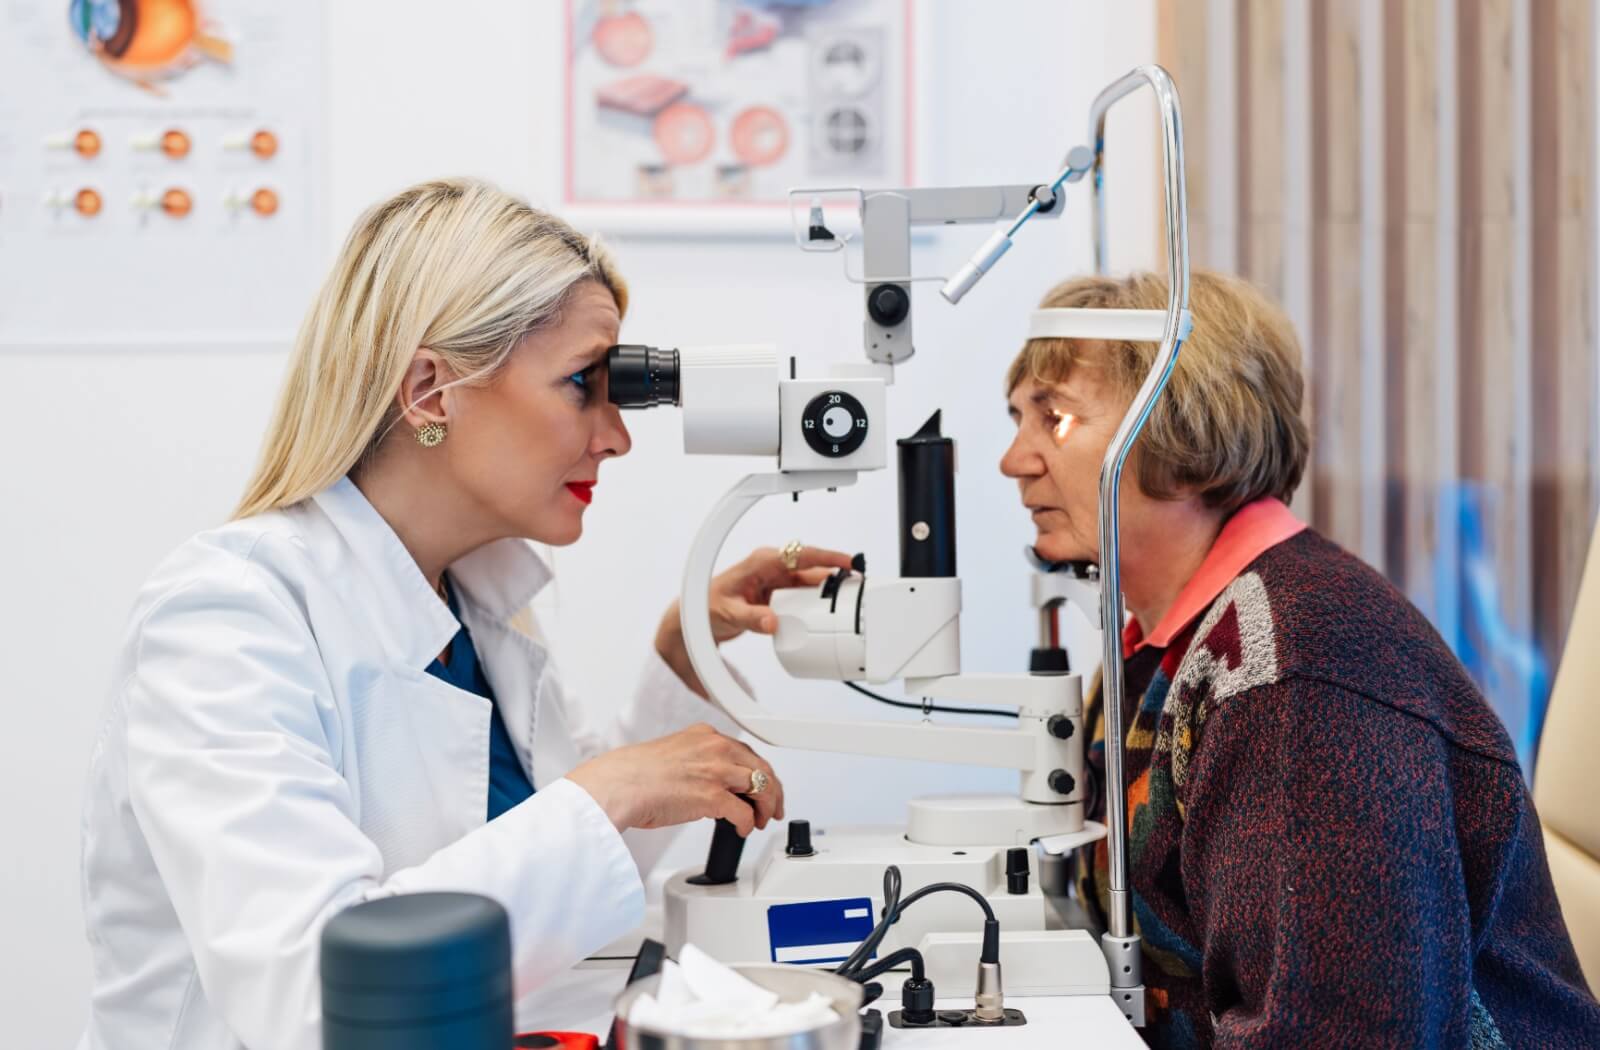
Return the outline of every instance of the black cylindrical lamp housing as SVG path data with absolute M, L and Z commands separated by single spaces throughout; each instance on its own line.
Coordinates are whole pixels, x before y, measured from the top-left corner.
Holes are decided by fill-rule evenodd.
M 953 440 L 940 434 L 941 412 L 936 410 L 915 435 L 897 440 L 899 463 L 899 517 L 900 573 L 901 577 L 953 577 L 957 575 L 954 479 L 955 467 L 955 445 Z

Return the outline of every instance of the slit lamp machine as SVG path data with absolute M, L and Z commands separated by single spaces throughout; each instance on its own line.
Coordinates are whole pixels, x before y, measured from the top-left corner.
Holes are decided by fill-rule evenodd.
M 850 193 L 859 208 L 862 267 L 865 365 L 836 366 L 821 378 L 797 378 L 767 345 L 683 349 L 618 346 L 608 356 L 611 399 L 622 407 L 681 406 L 686 453 L 775 456 L 776 470 L 744 476 L 717 503 L 693 539 L 684 574 L 680 609 L 689 656 L 712 701 L 754 737 L 773 746 L 1015 769 L 1021 782 L 1015 795 L 912 799 L 905 830 L 830 827 L 813 839 L 804 821 L 790 821 L 787 844 L 774 841 L 752 870 L 737 872 L 742 839 L 719 827 L 705 871 L 675 874 L 665 890 L 665 934 L 669 953 L 691 941 L 725 962 L 830 965 L 846 960 L 877 925 L 886 866 L 896 866 L 908 892 L 943 881 L 965 884 L 986 900 L 1000 929 L 998 961 L 983 943 L 971 902 L 936 894 L 888 925 L 876 950 L 919 949 L 929 979 L 962 990 L 978 968 L 976 1021 L 1000 1022 L 1000 961 L 1012 995 L 1110 995 L 1132 1024 L 1143 1025 L 1144 1006 L 1139 940 L 1130 920 L 1124 784 L 1117 491 L 1124 463 L 1171 371 L 1190 324 L 1184 161 L 1179 100 L 1170 76 L 1157 65 L 1136 68 L 1098 93 L 1089 112 L 1090 145 L 1071 148 L 1058 175 L 1039 184 L 869 190 L 829 187 L 791 191 L 796 238 L 806 251 L 842 251 L 846 242 L 828 230 L 818 194 Z M 1164 311 L 1038 310 L 1028 336 L 1159 340 L 1159 352 L 1108 448 L 1099 474 L 1099 565 L 1036 565 L 1031 587 L 1042 633 L 1028 673 L 964 672 L 959 655 L 961 584 L 955 569 L 954 448 L 935 413 L 916 434 L 898 441 L 900 572 L 868 573 L 862 558 L 817 589 L 784 590 L 774 597 L 776 655 L 791 676 L 856 683 L 903 682 L 907 696 L 1017 709 L 1015 728 L 817 719 L 770 711 L 753 700 L 719 657 L 709 624 L 708 587 L 725 538 L 759 499 L 850 486 L 861 472 L 888 467 L 884 406 L 895 368 L 912 358 L 911 288 L 911 239 L 913 227 L 1006 222 L 941 289 L 954 305 L 999 262 L 1024 224 L 1059 217 L 1067 185 L 1089 180 L 1095 271 L 1105 271 L 1104 132 L 1108 109 L 1143 86 L 1154 91 L 1160 115 L 1169 303 Z M 1101 633 L 1106 745 L 1106 825 L 1087 820 L 1083 684 L 1058 646 L 1061 605 L 1077 606 Z M 1029 868 L 1062 870 L 1065 855 L 1108 836 L 1110 907 L 1104 932 L 1068 927 L 1054 893 Z

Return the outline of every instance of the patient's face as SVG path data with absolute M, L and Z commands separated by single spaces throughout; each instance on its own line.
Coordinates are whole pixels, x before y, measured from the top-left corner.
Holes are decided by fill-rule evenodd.
M 1019 384 L 1008 399 L 1009 414 L 1017 426 L 1015 438 L 999 464 L 1003 474 L 1018 481 L 1020 500 L 1030 512 L 1037 532 L 1035 546 L 1041 556 L 1052 561 L 1098 560 L 1098 481 L 1101 462 L 1129 402 L 1113 396 L 1091 367 L 1079 366 L 1061 383 L 1042 383 L 1029 379 Z M 1124 484 L 1122 506 L 1124 525 L 1137 487 Z M 1123 475 L 1126 483 L 1133 472 Z

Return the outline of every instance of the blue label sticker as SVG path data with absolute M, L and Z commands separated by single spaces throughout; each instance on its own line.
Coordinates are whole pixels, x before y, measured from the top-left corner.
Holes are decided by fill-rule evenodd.
M 769 906 L 767 916 L 772 961 L 797 965 L 835 963 L 844 961 L 871 932 L 874 926 L 874 911 L 870 898 L 826 900 Z

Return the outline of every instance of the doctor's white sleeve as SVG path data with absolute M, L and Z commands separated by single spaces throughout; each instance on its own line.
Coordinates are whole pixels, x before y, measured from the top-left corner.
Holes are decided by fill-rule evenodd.
M 386 873 L 380 851 L 358 826 L 356 794 L 338 768 L 340 721 L 315 640 L 287 596 L 252 566 L 221 595 L 208 583 L 196 583 L 163 599 L 142 625 L 134 669 L 126 687 L 129 792 L 133 809 L 192 951 L 202 991 L 241 1042 L 255 1050 L 320 1048 L 320 930 L 335 913 L 362 900 L 432 889 L 475 892 L 498 900 L 510 914 L 519 995 L 637 925 L 643 915 L 643 887 L 624 841 L 589 794 L 566 779 L 542 786 L 534 797 L 409 868 Z
M 584 760 L 624 745 L 656 739 L 703 721 L 730 737 L 743 738 L 743 729 L 711 702 L 689 689 L 653 647 L 648 650 L 642 674 L 633 695 L 618 714 L 607 720 L 597 720 L 587 714 L 581 701 L 563 689 L 558 694 L 576 748 Z M 692 825 L 649 829 L 631 828 L 622 835 L 642 877 L 647 881 L 681 834 L 709 835 L 709 820 Z M 728 670 L 748 693 L 749 685 L 731 664 Z

